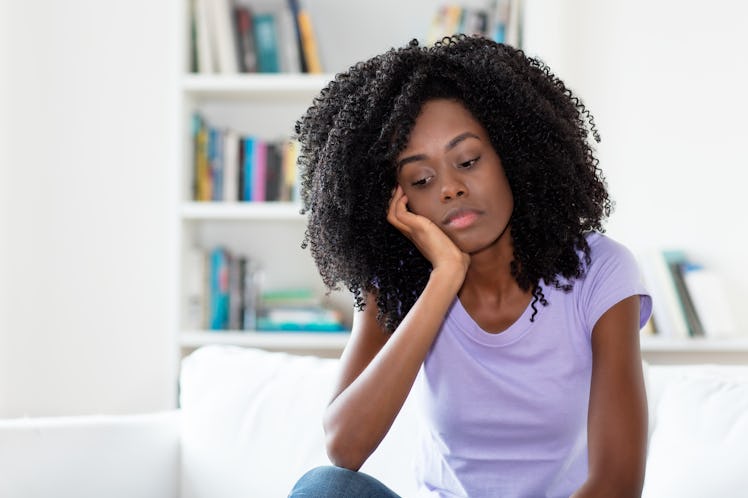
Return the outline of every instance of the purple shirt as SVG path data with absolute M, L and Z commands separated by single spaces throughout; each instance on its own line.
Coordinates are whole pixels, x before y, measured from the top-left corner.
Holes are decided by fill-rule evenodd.
M 566 293 L 551 286 L 542 285 L 549 306 L 536 305 L 538 312 L 531 323 L 532 307 L 528 307 L 516 322 L 500 334 L 490 334 L 480 328 L 455 298 L 419 375 L 416 395 L 422 396 L 423 415 L 425 419 L 418 473 L 423 496 L 456 497 L 567 497 L 583 484 L 588 472 L 586 431 L 592 361 L 591 334 L 596 322 L 604 312 L 624 298 L 634 295 L 642 295 L 640 325 L 645 324 L 651 312 L 651 300 L 641 283 L 635 259 L 625 247 L 602 235 L 595 233 L 588 236 L 592 261 L 583 279 L 575 281 L 572 292 Z

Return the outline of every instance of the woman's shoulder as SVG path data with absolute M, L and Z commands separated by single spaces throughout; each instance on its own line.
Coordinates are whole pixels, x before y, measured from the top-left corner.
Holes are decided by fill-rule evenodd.
M 618 260 L 623 259 L 629 261 L 633 261 L 634 257 L 631 251 L 623 244 L 602 233 L 594 231 L 586 234 L 585 238 L 590 249 L 591 267 L 608 260 Z

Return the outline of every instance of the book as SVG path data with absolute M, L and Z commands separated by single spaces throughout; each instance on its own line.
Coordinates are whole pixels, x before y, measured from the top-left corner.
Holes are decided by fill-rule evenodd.
M 317 74 L 321 74 L 323 71 L 316 37 L 312 20 L 308 11 L 300 2 L 296 14 L 296 21 L 300 35 L 301 43 L 301 50 L 305 64 L 306 73 Z
M 195 45 L 194 49 L 197 62 L 197 72 L 204 74 L 208 74 L 216 72 L 216 64 L 214 58 L 214 49 L 211 34 L 209 15 L 209 8 L 208 3 L 212 0 L 194 0 L 193 11 L 195 31 Z
M 242 326 L 242 321 L 243 317 L 241 289 L 242 285 L 241 277 L 242 278 L 240 265 L 241 261 L 241 257 L 232 254 L 227 252 L 226 254 L 228 266 L 228 318 L 226 323 L 229 330 L 240 330 Z
M 223 193 L 222 198 L 224 202 L 235 202 L 239 200 L 239 160 L 240 138 L 237 132 L 228 128 L 224 133 L 223 138 Z
M 284 144 L 282 155 L 282 175 L 279 200 L 284 201 L 290 201 L 298 199 L 297 168 L 297 163 L 300 146 L 299 142 L 295 140 L 289 140 Z
M 689 335 L 693 337 L 700 337 L 704 336 L 704 331 L 699 316 L 695 309 L 688 289 L 684 279 L 683 271 L 683 267 L 689 263 L 685 253 L 679 250 L 665 250 L 663 254 L 676 290 L 681 310 L 685 317 L 688 328 Z
M 214 201 L 221 201 L 223 193 L 223 180 L 224 176 L 223 165 L 223 133 L 218 129 L 214 127 L 210 127 L 209 132 L 208 159 L 210 167 L 211 187 L 211 192 L 210 199 Z
M 258 71 L 262 73 L 276 73 L 280 72 L 279 61 L 278 35 L 276 24 L 275 14 L 268 12 L 266 13 L 256 13 L 253 17 L 253 29 L 255 36 L 255 43 L 257 58 Z
M 210 311 L 209 328 L 212 330 L 226 330 L 228 327 L 229 313 L 229 256 L 227 251 L 221 247 L 215 247 L 210 254 Z
M 286 332 L 341 332 L 345 330 L 338 312 L 320 307 L 308 307 L 278 306 L 276 307 L 263 307 L 259 312 L 257 319 L 257 330 L 265 332 L 281 331 Z
M 651 250 L 644 254 L 640 261 L 640 265 L 646 285 L 652 297 L 653 314 L 654 324 L 658 334 L 664 337 L 681 338 L 689 338 L 689 329 L 684 315 L 670 270 L 661 250 Z
M 296 24 L 292 13 L 290 9 L 280 9 L 276 14 L 277 35 L 279 44 L 280 52 L 279 56 L 280 64 L 280 71 L 286 73 L 298 73 L 302 72 L 300 48 L 297 39 L 297 35 Z
M 262 274 L 259 268 L 252 262 L 250 258 L 242 256 L 239 260 L 240 297 L 241 303 L 241 319 L 240 330 L 255 330 L 257 317 L 258 299 L 261 290 L 262 280 Z
M 186 303 L 185 307 L 184 324 L 188 329 L 201 329 L 206 327 L 205 318 L 206 300 L 205 285 L 207 269 L 204 252 L 195 247 L 191 247 L 185 254 L 184 266 L 188 269 L 183 286 Z
M 261 202 L 266 200 L 266 180 L 267 158 L 267 143 L 261 140 L 255 140 L 253 151 L 252 172 L 252 177 L 251 182 L 252 186 L 251 201 Z
M 255 138 L 248 136 L 243 139 L 243 162 L 242 166 L 243 174 L 243 187 L 241 200 L 246 201 L 253 201 L 253 184 L 252 186 L 253 176 L 253 164 L 255 160 Z
M 239 58 L 237 52 L 237 46 L 235 38 L 235 31 L 233 27 L 231 0 L 208 0 L 209 15 L 211 34 L 215 42 L 215 47 L 217 58 L 217 67 L 219 72 L 225 74 L 237 74 L 239 71 L 238 64 Z
M 282 181 L 282 145 L 277 143 L 268 143 L 266 151 L 265 201 L 276 201 L 280 200 Z
M 193 140 L 194 144 L 193 149 L 193 172 L 194 180 L 193 185 L 194 199 L 200 201 L 207 201 L 211 199 L 212 184 L 208 151 L 209 143 L 209 133 L 208 126 L 198 113 L 193 114 Z
M 298 20 L 299 20 L 299 12 L 301 8 L 298 0 L 288 0 L 287 3 L 293 25 L 293 31 L 295 38 L 296 49 L 299 55 L 299 59 L 300 71 L 304 73 L 308 73 L 308 65 L 304 54 L 302 34 Z
M 704 335 L 708 337 L 719 338 L 738 336 L 738 329 L 730 306 L 722 277 L 715 271 L 696 263 L 690 263 L 684 266 L 683 277 L 693 302 L 694 307 L 700 318 L 703 326 Z
M 258 71 L 252 16 L 251 10 L 246 6 L 234 6 L 234 16 L 237 44 L 237 49 L 239 60 L 239 71 L 246 73 L 253 73 Z

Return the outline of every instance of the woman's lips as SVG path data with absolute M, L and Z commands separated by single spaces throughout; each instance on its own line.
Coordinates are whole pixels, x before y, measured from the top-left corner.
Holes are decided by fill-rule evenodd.
M 444 220 L 444 224 L 452 228 L 466 228 L 473 224 L 479 215 L 478 211 L 470 209 L 455 209 L 457 210 L 450 211 Z

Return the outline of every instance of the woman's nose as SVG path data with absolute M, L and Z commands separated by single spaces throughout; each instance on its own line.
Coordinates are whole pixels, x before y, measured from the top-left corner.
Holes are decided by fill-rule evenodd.
M 443 180 L 441 187 L 441 198 L 443 202 L 447 202 L 456 198 L 462 197 L 467 194 L 467 189 L 463 182 L 458 179 L 455 175 L 446 175 Z

